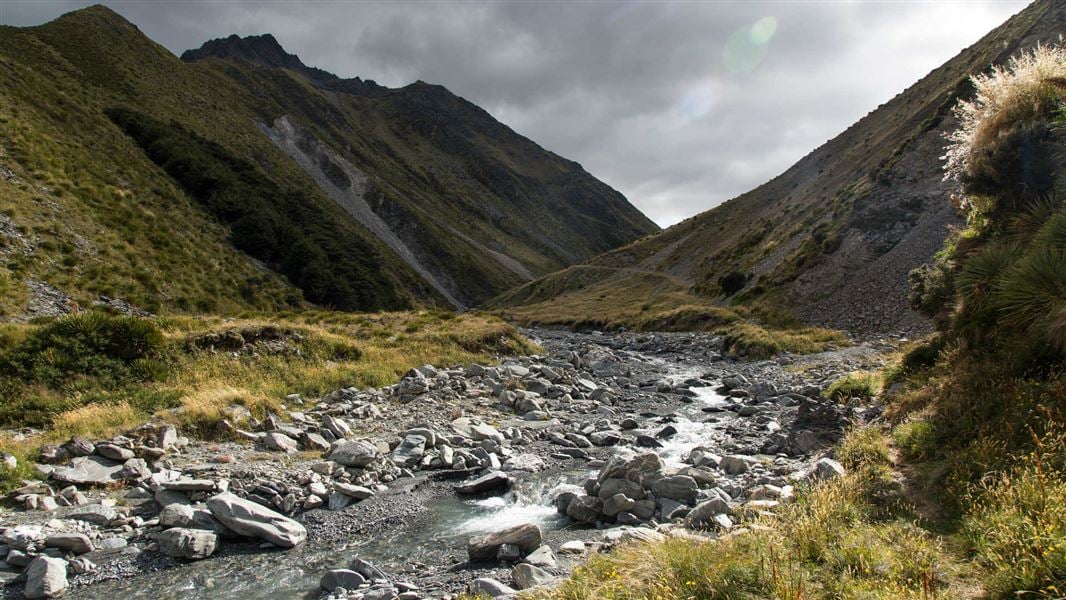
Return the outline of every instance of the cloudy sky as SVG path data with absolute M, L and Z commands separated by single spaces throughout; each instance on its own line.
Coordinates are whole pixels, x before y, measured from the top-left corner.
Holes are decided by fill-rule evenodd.
M 419 79 L 440 84 L 483 107 L 511 127 L 549 149 L 575 161 L 620 191 L 663 227 L 712 207 L 767 180 L 1023 8 L 1029 1 L 824 1 L 740 2 L 720 1 L 446 2 L 102 0 L 178 55 L 210 38 L 269 32 L 306 63 L 345 76 L 361 76 L 395 88 Z M 95 3 L 73 0 L 0 0 L 0 24 L 37 25 L 68 11 Z

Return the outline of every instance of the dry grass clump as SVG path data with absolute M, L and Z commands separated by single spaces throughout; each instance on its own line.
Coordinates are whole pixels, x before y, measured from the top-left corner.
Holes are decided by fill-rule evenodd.
M 971 79 L 975 92 L 973 99 L 960 101 L 955 111 L 961 125 L 948 136 L 949 144 L 945 155 L 947 176 L 982 189 L 991 184 L 1002 184 L 1016 173 L 1006 171 L 1013 158 L 1003 153 L 1022 136 L 1041 135 L 1047 121 L 1056 117 L 1055 113 L 1061 109 L 1063 96 L 1066 92 L 1066 47 L 1041 45 L 1031 51 L 1011 58 L 1006 65 L 996 65 L 987 73 L 974 75 Z

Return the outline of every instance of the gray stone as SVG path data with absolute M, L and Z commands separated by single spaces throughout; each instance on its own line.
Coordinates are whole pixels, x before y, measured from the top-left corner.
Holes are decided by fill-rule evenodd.
M 575 496 L 568 505 L 566 511 L 567 516 L 576 521 L 591 524 L 597 521 L 602 511 L 602 503 L 598 498 L 590 496 Z
M 540 568 L 531 564 L 523 563 L 515 566 L 511 574 L 516 587 L 521 590 L 527 589 L 548 583 L 554 579 L 554 576 Z
M 334 487 L 336 491 L 346 496 L 359 500 L 363 500 L 375 495 L 373 490 L 362 486 L 340 482 L 335 482 Z
M 269 432 L 264 436 L 263 441 L 264 445 L 269 449 L 289 453 L 293 453 L 297 452 L 299 448 L 297 442 L 289 436 L 279 432 Z
M 427 442 L 427 438 L 420 435 L 412 435 L 405 436 L 393 452 L 391 458 L 394 463 L 399 466 L 408 466 L 419 461 L 424 454 Z
M 609 517 L 617 516 L 617 513 L 630 511 L 635 505 L 635 501 L 623 494 L 619 493 L 603 501 L 603 514 Z
M 718 466 L 727 473 L 733 475 L 746 473 L 757 461 L 746 456 L 738 455 L 730 455 L 722 458 Z
M 361 586 L 366 582 L 366 578 L 358 572 L 348 569 L 333 569 L 326 572 L 320 580 L 320 585 L 324 590 L 332 591 L 339 587 L 348 590 L 355 590 Z
M 329 450 L 330 445 L 321 434 L 310 432 L 306 432 L 301 435 L 300 440 L 304 449 L 310 451 L 320 451 L 324 452 Z
M 690 529 L 715 529 L 715 517 L 718 515 L 728 515 L 732 513 L 732 508 L 726 502 L 719 498 L 712 498 L 712 499 L 699 504 L 688 513 L 684 524 Z
M 539 547 L 543 540 L 543 533 L 539 526 L 526 523 L 486 535 L 473 537 L 468 541 L 467 548 L 469 558 L 472 563 L 491 561 L 495 558 L 500 546 L 504 544 L 512 544 L 518 547 L 523 555 L 530 553 Z
M 365 467 L 374 461 L 378 456 L 378 451 L 377 447 L 367 442 L 356 440 L 343 440 L 335 442 L 327 458 L 344 466 L 355 467 Z
M 598 496 L 602 501 L 617 494 L 624 494 L 633 499 L 638 500 L 644 498 L 644 490 L 639 483 L 625 479 L 611 478 L 601 482 L 598 494 Z
M 197 560 L 209 557 L 215 550 L 217 546 L 217 535 L 211 532 L 200 529 L 170 528 L 156 535 L 156 539 L 159 544 L 160 552 L 175 558 L 183 558 L 191 560 Z
M 655 482 L 652 487 L 655 494 L 659 497 L 673 499 L 686 504 L 693 504 L 699 489 L 696 481 L 692 477 L 679 475 L 669 477 L 665 477 Z
M 94 547 L 92 542 L 86 535 L 78 533 L 56 533 L 48 536 L 45 540 L 45 546 L 51 548 L 55 548 L 72 552 L 76 554 L 82 554 L 93 551 Z
M 158 518 L 160 526 L 164 528 L 181 528 L 205 530 L 220 534 L 225 532 L 225 528 L 213 517 L 210 511 L 200 508 L 195 508 L 189 505 L 177 504 L 171 504 L 161 510 Z
M 482 595 L 492 598 L 506 598 L 513 597 L 518 591 L 493 579 L 485 578 L 479 578 L 471 582 L 468 586 L 468 592 L 475 597 Z
M 24 590 L 24 596 L 29 599 L 50 598 L 62 595 L 68 587 L 66 563 L 63 559 L 39 556 L 30 563 L 26 570 L 26 584 Z
M 132 450 L 110 443 L 101 443 L 96 446 L 96 452 L 102 456 L 110 459 L 123 462 L 135 456 Z
M 207 506 L 213 516 L 222 524 L 237 534 L 262 539 L 281 547 L 293 547 L 304 542 L 307 536 L 306 529 L 299 523 L 265 507 L 251 501 L 243 499 L 231 493 L 221 493 L 207 500 Z
M 76 508 L 67 514 L 64 518 L 72 520 L 78 520 L 100 525 L 106 525 L 117 518 L 118 514 L 114 508 L 103 506 L 99 504 L 94 504 L 90 505 L 86 505 Z
M 542 545 L 534 551 L 525 557 L 524 562 L 538 567 L 553 568 L 557 567 L 557 561 L 550 547 L 546 545 Z
M 828 458 L 822 458 L 817 461 L 807 477 L 811 481 L 825 481 L 845 476 L 845 468 L 838 462 Z

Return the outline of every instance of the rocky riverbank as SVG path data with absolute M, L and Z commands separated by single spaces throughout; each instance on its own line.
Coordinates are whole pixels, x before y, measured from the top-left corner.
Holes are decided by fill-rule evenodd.
M 289 396 L 285 413 L 258 421 L 239 406 L 230 407 L 224 424 L 240 442 L 214 443 L 187 440 L 171 426 L 151 424 L 108 440 L 73 439 L 43 452 L 39 481 L 30 482 L 10 496 L 18 508 L 0 516 L 4 596 L 149 597 L 269 597 L 442 598 L 469 588 L 503 596 L 515 589 L 551 583 L 591 553 L 627 539 L 675 535 L 720 535 L 731 531 L 747 511 L 772 511 L 801 482 L 834 475 L 840 467 L 822 455 L 850 423 L 875 418 L 877 409 L 839 405 L 819 397 L 822 389 L 840 374 L 878 366 L 887 343 L 869 342 L 824 354 L 744 363 L 721 356 L 719 340 L 707 334 L 583 334 L 532 330 L 545 354 L 505 359 L 499 365 L 426 366 L 410 371 L 398 384 L 378 389 L 339 389 L 315 401 Z

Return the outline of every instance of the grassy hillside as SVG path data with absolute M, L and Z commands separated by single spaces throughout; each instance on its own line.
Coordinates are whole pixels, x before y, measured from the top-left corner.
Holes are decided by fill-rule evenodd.
M 488 304 L 516 318 L 540 321 L 555 313 L 561 322 L 598 318 L 593 297 L 608 296 L 627 322 L 646 304 L 720 305 L 765 301 L 790 309 L 809 322 L 852 330 L 891 331 L 928 328 L 926 322 L 908 306 L 907 273 L 934 256 L 958 219 L 944 198 L 951 192 L 941 169 L 947 134 L 958 122 L 951 110 L 958 99 L 972 95 L 969 75 L 1005 61 L 1010 55 L 1043 41 L 1057 40 L 1066 22 L 1066 7 L 1049 0 L 1038 1 L 766 184 L 666 230 L 600 256 L 582 266 L 555 273 L 503 294 Z
M 880 394 L 885 417 L 851 432 L 832 453 L 849 470 L 844 477 L 802 491 L 774 515 L 746 519 L 744 528 L 716 540 L 672 539 L 662 543 L 630 545 L 592 559 L 558 588 L 537 597 L 563 599 L 746 598 L 1062 598 L 1066 589 L 1066 339 L 1062 336 L 1066 301 L 1066 137 L 1066 49 L 1044 47 L 974 80 L 975 95 L 954 110 L 958 125 L 951 135 L 949 173 L 961 187 L 953 200 L 968 226 L 948 241 L 934 264 L 915 273 L 914 305 L 936 319 L 938 333 L 904 348 L 883 374 L 855 373 L 830 386 L 824 394 L 841 399 Z
M 448 296 L 471 306 L 533 276 L 554 270 L 629 241 L 655 227 L 618 194 L 570 162 L 545 151 L 442 88 L 419 83 L 398 91 L 335 77 L 290 61 L 292 69 L 229 58 L 183 62 L 108 8 L 95 5 L 38 27 L 0 29 L 0 187 L 6 199 L 0 229 L 5 267 L 0 277 L 2 315 L 23 315 L 37 281 L 59 288 L 83 306 L 105 293 L 157 312 L 218 312 L 295 307 L 309 301 L 323 306 L 369 310 L 448 305 Z M 285 116 L 367 178 L 361 191 L 373 211 L 407 242 L 424 271 L 353 218 L 316 179 L 263 132 Z M 193 142 L 169 145 L 166 156 L 146 139 L 129 137 L 105 112 L 118 109 L 151 120 Z M 186 176 L 213 161 L 232 172 L 216 181 L 241 182 L 221 194 Z M 337 164 L 315 166 L 340 183 Z
M 255 129 L 252 98 L 233 82 L 191 69 L 109 10 L 98 7 L 70 14 L 39 28 L 5 28 L 0 40 L 0 60 L 4 63 L 2 92 L 4 165 L 14 176 L 1 184 L 17 191 L 7 212 L 13 228 L 42 243 L 31 243 L 8 264 L 7 284 L 17 291 L 28 278 L 40 279 L 64 290 L 85 305 L 101 292 L 159 311 L 229 311 L 250 308 L 279 308 L 301 305 L 304 296 L 297 286 L 233 248 L 227 228 L 202 208 L 106 116 L 106 109 L 118 106 L 136 106 L 162 120 L 172 120 L 208 139 L 217 140 L 226 151 L 259 163 L 259 176 L 305 190 L 308 202 L 338 222 L 344 222 L 343 211 L 315 191 L 314 184 Z M 390 252 L 354 223 L 344 230 L 361 242 L 378 268 L 347 284 L 388 289 L 388 297 L 368 308 L 402 308 L 416 302 L 437 302 L 435 295 Z M 15 293 L 2 299 L 6 313 L 19 312 L 24 294 Z

